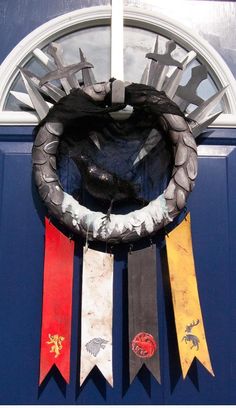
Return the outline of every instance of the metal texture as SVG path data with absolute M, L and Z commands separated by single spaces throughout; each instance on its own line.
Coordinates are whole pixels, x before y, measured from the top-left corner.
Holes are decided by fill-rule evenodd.
M 47 82 L 63 78 L 65 78 L 68 82 L 71 88 L 77 88 L 79 87 L 78 82 L 75 76 L 75 73 L 85 68 L 91 68 L 94 66 L 90 63 L 86 62 L 82 62 L 75 64 L 67 65 L 69 66 L 64 66 L 62 60 L 62 55 L 61 49 L 58 44 L 52 43 L 51 46 L 48 51 L 53 57 L 57 66 L 57 69 L 47 74 L 41 78 L 40 82 L 40 86 L 41 86 L 47 83 Z
M 92 85 L 92 84 L 96 83 L 96 81 L 92 70 L 90 69 L 92 68 L 82 68 L 82 78 L 84 86 Z M 81 47 L 79 50 L 80 52 L 80 56 L 81 62 L 86 63 L 87 63 L 87 61 L 82 50 L 81 51 Z
M 143 146 L 139 152 L 133 163 L 133 165 L 135 165 L 139 163 L 148 153 L 150 153 L 153 148 L 158 144 L 161 139 L 161 134 L 156 130 L 158 129 L 152 129 L 149 134 Z
M 35 108 L 38 114 L 40 119 L 42 119 L 46 116 L 49 111 L 49 108 L 46 102 L 41 95 L 31 80 L 26 74 L 21 71 L 21 75 L 24 82 L 25 86 L 33 105 Z
M 30 78 L 37 88 L 38 89 L 44 94 L 48 96 L 54 100 L 56 102 L 58 102 L 62 97 L 66 95 L 62 90 L 53 84 L 46 84 L 42 86 L 40 86 L 40 78 L 35 74 L 24 68 L 22 68 L 21 71 L 29 78 Z
M 175 42 L 171 40 L 166 43 L 166 49 L 164 54 L 159 54 L 158 51 L 158 36 L 157 36 L 153 54 L 151 53 L 145 54 L 147 58 L 152 60 L 150 67 L 148 82 L 149 85 L 154 86 L 158 90 L 162 90 L 166 76 L 169 66 L 175 66 L 182 70 L 184 65 L 179 61 L 174 59 L 170 54 L 175 50 L 176 46 Z
M 173 73 L 163 86 L 163 89 L 168 97 L 172 99 L 176 93 L 177 90 L 183 74 L 183 72 L 188 66 L 195 58 L 196 57 L 196 53 L 194 51 L 190 51 L 184 59 L 183 58 L 182 65 L 183 69 L 182 69 L 178 67 L 175 69 Z
M 188 117 L 194 121 L 195 121 L 200 124 L 204 122 L 207 118 L 208 119 L 210 114 L 215 107 L 220 101 L 225 93 L 226 89 L 227 88 L 224 88 L 220 90 L 215 94 L 205 101 L 197 108 L 194 111 L 190 113 Z
M 63 65 L 62 48 L 56 43 L 51 43 L 48 50 L 58 68 L 41 78 L 39 85 L 43 86 L 47 81 L 64 78 L 70 86 L 80 87 L 74 76 L 78 69 L 85 70 L 84 81 L 86 85 L 82 85 L 83 92 L 87 94 L 95 101 L 103 101 L 111 89 L 111 100 L 113 105 L 121 103 L 148 108 L 152 116 L 157 115 L 158 125 L 169 140 L 173 147 L 174 161 L 172 176 L 165 191 L 141 210 L 133 211 L 124 216 L 111 214 L 112 198 L 108 218 L 105 214 L 91 211 L 79 204 L 74 198 L 63 191 L 61 187 L 54 158 L 57 153 L 62 130 L 59 124 L 47 123 L 47 117 L 43 126 L 39 130 L 33 150 L 33 161 L 36 180 L 41 197 L 50 212 L 72 231 L 83 235 L 89 238 L 109 242 L 130 242 L 153 233 L 169 223 L 185 207 L 188 196 L 194 187 L 194 181 L 197 175 L 197 148 L 191 128 L 193 128 L 196 137 L 205 124 L 209 124 L 217 115 L 209 115 L 221 99 L 225 91 L 223 89 L 196 108 L 188 117 L 193 121 L 188 124 L 176 106 L 178 113 L 169 113 L 165 110 L 160 114 L 158 103 L 164 103 L 170 106 L 175 104 L 164 93 L 153 94 L 153 88 L 149 87 L 149 92 L 137 94 L 131 102 L 125 101 L 125 87 L 128 85 L 119 80 L 114 80 L 111 86 L 111 82 L 94 84 L 87 70 L 93 65 L 87 63 L 81 51 L 81 63 L 68 66 Z M 173 98 L 182 76 L 182 72 L 195 57 L 195 53 L 191 52 L 181 62 L 174 59 L 171 54 L 176 49 L 175 41 L 167 41 L 165 54 L 158 54 L 158 36 L 153 53 L 146 54 L 152 60 L 149 71 L 148 81 L 158 89 L 165 89 Z M 49 107 L 37 90 L 38 84 L 34 85 L 33 81 L 22 72 L 22 75 L 32 102 L 41 118 L 45 117 Z M 153 132 L 147 140 L 134 161 L 134 166 L 157 145 L 159 138 L 158 133 Z M 194 99 L 199 82 L 195 75 L 197 71 L 192 70 L 194 74 L 190 82 L 190 96 Z M 169 80 L 165 77 L 170 66 L 177 66 Z M 100 148 L 99 140 L 91 135 L 93 141 L 99 150 Z M 55 65 L 48 59 L 51 70 Z M 204 78 L 204 67 L 201 72 Z
M 207 78 L 207 70 L 205 66 L 201 65 L 200 65 L 193 68 L 192 69 L 190 78 L 186 85 L 182 86 L 182 85 L 179 86 L 176 92 L 176 96 L 180 98 L 182 101 L 180 105 L 181 109 L 185 110 L 188 105 L 192 103 L 193 104 L 199 106 L 204 100 L 200 97 L 197 94 L 197 90 L 201 82 Z
M 78 233 L 89 238 L 113 243 L 134 241 L 155 232 L 171 221 L 184 208 L 188 196 L 194 186 L 194 182 L 197 172 L 191 171 L 189 176 L 189 168 L 197 169 L 197 148 L 189 127 L 184 118 L 178 115 L 168 114 L 162 113 L 163 121 L 162 123 L 163 131 L 172 143 L 174 152 L 178 152 L 176 161 L 174 161 L 173 175 L 167 188 L 163 195 L 152 201 L 145 207 L 140 210 L 134 211 L 124 216 L 111 214 L 110 219 L 104 222 L 105 214 L 92 212 L 78 203 L 75 199 L 64 192 L 61 187 L 55 166 L 51 164 L 51 158 L 55 156 L 60 142 L 60 131 L 55 128 L 47 124 L 47 118 L 44 125 L 40 128 L 35 140 L 32 158 L 33 162 L 33 172 L 37 175 L 36 179 L 40 196 L 51 214 L 55 216 L 59 221 L 70 229 L 74 233 Z M 141 94 L 140 99 L 136 97 L 136 101 L 139 105 L 146 104 L 149 99 L 149 106 L 151 114 L 155 115 L 156 104 L 159 102 L 158 97 L 151 99 L 147 96 L 144 100 Z M 169 199 L 169 197 L 170 188 L 173 193 Z M 57 196 L 56 202 L 61 204 L 55 204 L 55 195 Z M 104 87 L 109 89 L 109 85 Z M 165 132 L 168 127 L 169 131 Z

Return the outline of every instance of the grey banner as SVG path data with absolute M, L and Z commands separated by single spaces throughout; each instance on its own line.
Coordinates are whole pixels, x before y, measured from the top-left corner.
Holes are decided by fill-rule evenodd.
M 156 246 L 155 245 L 133 252 L 128 255 L 128 288 L 129 332 L 129 355 L 130 377 L 130 384 L 144 363 L 146 366 L 160 384 L 160 361 L 159 350 L 158 327 L 157 302 L 157 281 L 156 258 Z

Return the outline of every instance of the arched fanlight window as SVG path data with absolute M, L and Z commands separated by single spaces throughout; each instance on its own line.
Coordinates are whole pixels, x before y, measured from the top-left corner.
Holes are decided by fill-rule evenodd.
M 155 51 L 155 43 L 159 54 L 165 53 L 168 47 L 168 41 L 173 40 L 175 45 L 171 55 L 175 60 L 183 61 L 192 49 L 196 54 L 196 59 L 191 57 L 187 68 L 183 73 L 175 98 L 188 113 L 202 101 L 207 99 L 223 87 L 228 86 L 226 92 L 217 109 L 223 111 L 223 115 L 215 121 L 215 125 L 222 126 L 234 126 L 236 122 L 236 92 L 235 81 L 229 69 L 223 60 L 209 44 L 196 34 L 187 30 L 166 16 L 154 15 L 146 10 L 142 10 L 135 8 L 125 8 L 124 13 L 124 80 L 138 82 L 150 81 L 151 61 L 146 59 L 145 55 Z M 110 53 L 111 43 L 110 22 L 112 9 L 105 6 L 79 10 L 59 17 L 52 20 L 35 30 L 17 45 L 1 66 L 0 105 L 0 124 L 36 124 L 38 120 L 37 116 L 24 100 L 25 87 L 20 74 L 18 66 L 23 67 L 33 73 L 40 78 L 48 72 L 48 45 L 53 41 L 61 45 L 65 65 L 76 63 L 80 60 L 80 47 L 83 51 L 87 60 L 95 66 L 93 72 L 97 81 L 107 81 L 112 75 L 110 68 L 112 64 L 111 57 L 114 58 L 114 53 Z M 154 79 L 154 85 L 165 90 L 165 85 L 176 67 L 170 66 L 163 78 L 162 84 L 156 84 Z M 192 101 L 184 99 L 184 89 L 186 84 L 190 84 L 195 97 Z M 77 80 L 81 82 L 81 73 L 77 73 Z

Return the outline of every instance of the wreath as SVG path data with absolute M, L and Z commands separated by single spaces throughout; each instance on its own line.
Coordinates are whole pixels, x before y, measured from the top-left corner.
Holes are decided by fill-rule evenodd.
M 197 175 L 197 147 L 188 122 L 178 106 L 162 92 L 158 91 L 151 86 L 140 84 L 130 84 L 125 87 L 124 105 L 113 105 L 111 100 L 113 81 L 104 83 L 86 86 L 82 89 L 74 89 L 56 103 L 36 129 L 36 135 L 32 150 L 33 172 L 39 194 L 50 214 L 57 219 L 73 233 L 81 234 L 89 240 L 98 240 L 110 243 L 128 242 L 133 241 L 154 233 L 172 221 L 184 208 L 188 197 L 194 186 L 194 181 Z M 64 191 L 58 176 L 56 157 L 61 143 L 71 125 L 76 125 L 78 129 L 78 144 L 83 138 L 83 128 L 85 121 L 93 130 L 93 124 L 100 120 L 105 121 L 110 113 L 127 105 L 133 106 L 133 115 L 137 115 L 141 112 L 145 112 L 147 116 L 151 117 L 172 146 L 173 156 L 173 169 L 168 185 L 161 195 L 151 201 L 142 208 L 132 211 L 127 214 L 106 214 L 101 212 L 93 211 L 82 205 L 71 195 Z M 116 197 L 129 196 L 133 190 L 132 184 L 107 171 L 98 167 L 93 159 L 83 154 L 79 158 L 87 168 L 88 186 L 94 189 L 101 184 L 105 188 L 112 188 Z

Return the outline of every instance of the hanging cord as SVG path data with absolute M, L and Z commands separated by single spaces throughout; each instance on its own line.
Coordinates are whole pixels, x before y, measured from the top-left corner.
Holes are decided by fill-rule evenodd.
M 109 253 L 110 251 L 110 256 L 112 256 L 112 249 L 115 247 L 112 245 L 111 244 L 110 249 Z
M 187 206 L 185 206 L 184 209 L 184 215 L 185 213 L 184 218 L 186 222 L 187 220 L 187 212 L 188 214 Z
M 91 223 L 89 220 L 89 214 L 88 216 L 88 220 L 87 227 L 86 236 L 85 249 L 85 253 L 86 253 L 89 247 L 89 238 L 88 240 L 89 236 L 89 230 Z

